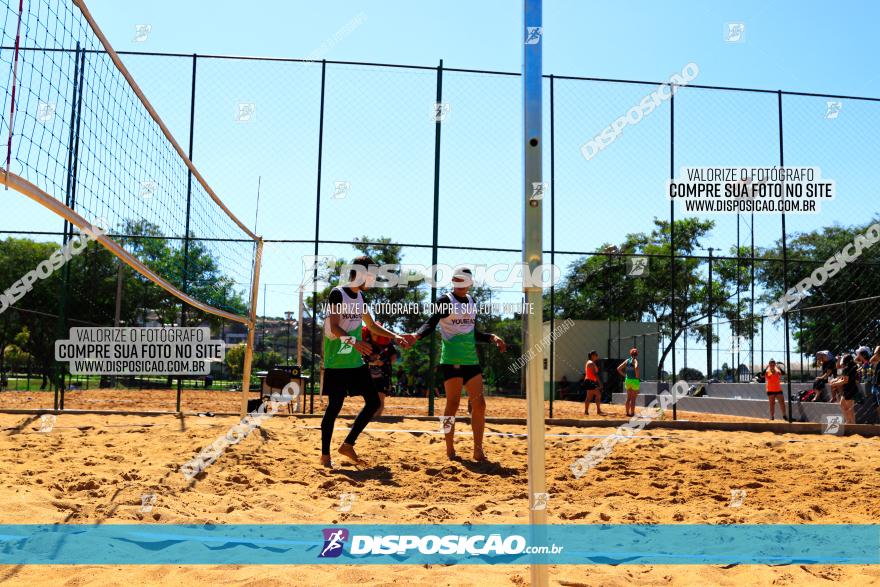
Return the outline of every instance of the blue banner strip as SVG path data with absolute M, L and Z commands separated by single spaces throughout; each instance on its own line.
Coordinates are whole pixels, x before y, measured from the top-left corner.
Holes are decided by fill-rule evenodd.
M 852 564 L 880 565 L 880 525 L 554 525 L 540 526 L 518 525 L 183 525 L 139 524 L 61 525 L 0 525 L 0 564 L 79 564 L 104 565 L 151 564 L 597 564 Z

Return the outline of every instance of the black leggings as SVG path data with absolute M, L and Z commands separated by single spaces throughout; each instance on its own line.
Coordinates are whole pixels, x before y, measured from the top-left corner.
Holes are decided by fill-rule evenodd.
M 347 395 L 345 391 L 330 391 L 329 396 L 329 402 L 321 423 L 322 455 L 329 455 L 334 425 Z M 370 389 L 363 392 L 365 403 L 363 408 L 354 421 L 345 442 L 353 446 L 358 437 L 380 406 L 379 394 L 374 390 Z

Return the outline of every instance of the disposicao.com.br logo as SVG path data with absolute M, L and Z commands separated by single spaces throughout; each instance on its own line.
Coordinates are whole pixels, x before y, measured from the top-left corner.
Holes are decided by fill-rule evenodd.
M 554 544 L 546 546 L 529 546 L 524 536 L 514 534 L 504 537 L 500 534 L 494 533 L 487 535 L 478 534 L 472 535 L 449 534 L 443 535 L 350 535 L 347 529 L 323 529 L 324 545 L 317 557 L 322 558 L 338 557 L 343 551 L 346 542 L 350 539 L 349 554 L 354 555 L 405 555 L 410 554 L 433 555 L 460 555 L 477 556 L 494 555 L 503 556 L 527 554 L 560 554 L 564 547 Z

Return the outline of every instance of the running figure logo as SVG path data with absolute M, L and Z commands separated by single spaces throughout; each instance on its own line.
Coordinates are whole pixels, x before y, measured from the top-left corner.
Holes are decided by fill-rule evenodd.
M 842 108 L 842 101 L 826 101 L 826 112 L 824 116 L 825 119 L 836 119 L 839 115 Z
M 444 122 L 446 119 L 451 109 L 450 104 L 446 103 L 434 103 L 432 113 L 434 122 Z
M 50 102 L 38 101 L 37 119 L 39 123 L 46 124 L 53 120 L 56 110 L 56 102 Z
M 741 22 L 726 23 L 725 36 L 725 41 L 731 43 L 738 43 L 744 41 L 745 24 Z
M 626 261 L 626 277 L 642 277 L 648 274 L 648 257 L 628 257 Z
M 151 512 L 156 502 L 156 495 L 153 493 L 150 493 L 141 495 L 141 501 L 142 503 L 140 511 L 143 513 L 147 513 Z
M 743 489 L 731 489 L 731 496 L 730 501 L 728 507 L 737 508 L 742 506 L 744 502 L 747 492 Z
M 47 433 L 51 432 L 53 428 L 56 421 L 56 416 L 52 414 L 43 414 L 40 418 L 40 427 L 38 432 L 43 433 Z
M 136 24 L 135 27 L 135 37 L 133 38 L 133 42 L 140 43 L 145 42 L 151 32 L 152 26 L 149 24 Z
M 844 420 L 842 415 L 825 415 L 823 418 L 822 434 L 828 434 L 841 435 L 843 434 Z
M 324 544 L 321 553 L 319 553 L 318 558 L 334 558 L 339 557 L 342 553 L 344 545 L 349 537 L 349 530 L 342 528 L 340 529 L 323 529 Z
M 447 434 L 452 433 L 455 421 L 455 416 L 440 416 L 439 418 L 441 425 L 441 431 L 443 434 Z
M 338 511 L 341 512 L 351 512 L 353 502 L 356 500 L 356 495 L 353 493 L 341 493 L 340 496 Z
M 542 37 L 543 31 L 543 27 L 526 27 L 526 35 L 525 44 L 528 45 L 538 44 Z
M 308 286 L 314 285 L 314 290 L 321 290 L 331 285 L 330 280 L 335 270 L 337 261 L 336 256 L 324 255 L 306 255 L 302 257 L 303 261 L 303 282 L 301 287 L 304 289 Z
M 547 510 L 547 503 L 549 498 L 549 494 L 545 492 L 535 492 L 533 495 L 533 501 L 532 510 Z
M 241 123 L 251 122 L 254 119 L 256 110 L 255 103 L 251 102 L 240 102 L 235 105 L 234 120 Z
M 139 197 L 145 200 L 149 200 L 153 198 L 158 189 L 158 185 L 156 181 L 151 179 L 140 181 L 140 188 Z
M 543 199 L 547 186 L 547 182 L 532 182 L 532 194 L 530 198 L 531 201 L 539 201 Z
M 333 199 L 344 199 L 348 194 L 351 188 L 351 181 L 335 181 L 334 184 L 335 191 L 331 197 Z

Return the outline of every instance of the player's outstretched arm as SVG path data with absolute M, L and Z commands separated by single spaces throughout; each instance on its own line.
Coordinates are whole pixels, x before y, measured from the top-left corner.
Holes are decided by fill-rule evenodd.
M 399 335 L 375 322 L 372 316 L 369 312 L 365 311 L 363 315 L 363 320 L 370 332 L 377 335 L 392 339 L 396 343 L 404 348 L 408 348 L 411 344 L 404 336 Z

